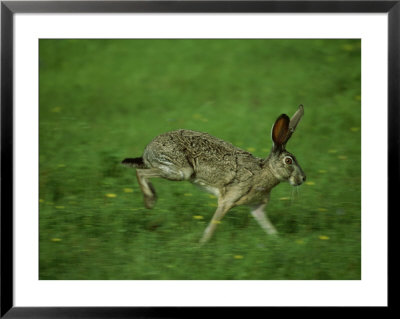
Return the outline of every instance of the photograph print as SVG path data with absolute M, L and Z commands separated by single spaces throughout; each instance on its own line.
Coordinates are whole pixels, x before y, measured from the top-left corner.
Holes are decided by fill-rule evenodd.
M 361 39 L 39 39 L 39 280 L 361 280 Z

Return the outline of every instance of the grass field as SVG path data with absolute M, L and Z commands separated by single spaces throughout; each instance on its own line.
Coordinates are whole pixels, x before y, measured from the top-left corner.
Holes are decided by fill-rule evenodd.
M 40 40 L 40 141 L 39 209 L 40 213 L 40 279 L 124 279 L 244 279 L 270 280 L 283 279 L 336 280 L 361 279 L 361 44 L 359 40 Z M 287 183 L 278 185 L 272 192 L 268 215 L 281 235 L 275 239 L 266 235 L 251 216 L 248 207 L 236 207 L 225 216 L 211 241 L 200 249 L 198 242 L 216 207 L 216 199 L 187 182 L 152 180 L 160 198 L 153 210 L 145 210 L 134 170 L 119 165 L 122 159 L 141 155 L 146 144 L 159 134 L 174 129 L 183 128 L 207 132 L 232 143 L 260 157 L 267 157 L 272 145 L 270 133 L 274 121 L 282 113 L 293 114 L 300 103 L 304 105 L 305 115 L 287 146 L 288 151 L 294 153 L 307 176 L 307 183 L 294 189 Z

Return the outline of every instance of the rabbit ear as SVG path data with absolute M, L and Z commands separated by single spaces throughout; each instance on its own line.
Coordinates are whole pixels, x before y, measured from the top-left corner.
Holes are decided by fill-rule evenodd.
M 304 108 L 302 104 L 300 104 L 298 109 L 292 117 L 290 121 L 289 128 L 291 132 L 293 132 L 304 114 Z
M 278 118 L 275 122 L 275 123 L 272 130 L 272 138 L 274 145 L 274 149 L 280 148 L 285 144 L 287 140 L 287 136 L 289 132 L 289 125 L 290 121 L 289 117 L 285 114 L 281 114 Z
M 295 113 L 290 120 L 289 127 L 289 131 L 285 142 L 283 143 L 287 144 L 286 143 L 289 139 L 295 130 L 299 122 L 304 114 L 304 109 L 303 105 L 299 105 L 299 107 L 297 111 Z

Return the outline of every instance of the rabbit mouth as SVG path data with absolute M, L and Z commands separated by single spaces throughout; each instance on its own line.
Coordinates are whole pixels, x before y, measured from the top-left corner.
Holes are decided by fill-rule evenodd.
M 290 177 L 289 180 L 290 185 L 293 186 L 299 186 L 304 182 L 305 178 L 306 177 L 293 178 L 295 177 Z

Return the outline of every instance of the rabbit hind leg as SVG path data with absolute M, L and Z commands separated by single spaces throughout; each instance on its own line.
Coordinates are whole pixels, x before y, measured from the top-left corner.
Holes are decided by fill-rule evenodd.
M 155 168 L 151 168 L 149 169 L 136 169 L 136 174 L 138 182 L 144 197 L 144 201 L 145 207 L 149 209 L 153 208 L 156 201 L 157 197 L 155 190 L 152 184 L 147 180 L 150 178 L 158 177 L 162 177 L 160 170 Z
M 190 178 L 193 173 L 193 170 L 190 166 L 189 168 L 175 169 L 165 166 L 156 167 L 145 169 L 136 169 L 136 173 L 139 185 L 142 191 L 144 198 L 145 207 L 149 209 L 153 208 L 155 204 L 157 197 L 155 190 L 153 186 L 149 180 L 151 178 L 162 178 L 174 181 L 181 181 L 190 179 Z

